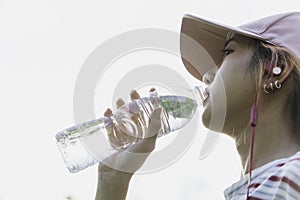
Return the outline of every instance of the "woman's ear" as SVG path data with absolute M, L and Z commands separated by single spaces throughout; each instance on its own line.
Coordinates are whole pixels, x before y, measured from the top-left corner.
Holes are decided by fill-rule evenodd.
M 265 93 L 271 93 L 272 91 L 280 89 L 282 85 L 287 79 L 293 69 L 294 68 L 286 63 L 282 64 L 281 63 L 277 61 L 277 62 L 266 61 L 264 64 L 264 69 L 263 84 L 263 88 Z
M 265 76 L 268 80 L 268 78 L 273 78 L 271 77 L 277 76 L 279 77 L 282 73 L 284 71 L 285 67 L 284 65 L 277 65 L 280 63 L 271 64 L 273 63 L 269 60 L 267 60 L 266 62 L 265 60 L 264 67 L 264 78 Z

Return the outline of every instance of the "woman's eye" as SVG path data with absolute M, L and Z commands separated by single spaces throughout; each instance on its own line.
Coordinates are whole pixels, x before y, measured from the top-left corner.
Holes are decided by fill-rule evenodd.
M 224 49 L 223 51 L 222 49 L 223 55 L 225 57 L 232 53 L 234 51 L 231 49 Z

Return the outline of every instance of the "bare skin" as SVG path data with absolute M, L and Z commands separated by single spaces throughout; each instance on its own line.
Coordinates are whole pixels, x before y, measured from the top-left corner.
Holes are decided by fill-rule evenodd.
M 226 45 L 224 59 L 222 65 L 217 69 L 208 73 L 203 77 L 204 81 L 209 87 L 209 98 L 204 107 L 204 111 L 202 117 L 203 124 L 209 129 L 226 134 L 235 139 L 236 143 L 236 147 L 239 153 L 244 173 L 248 173 L 249 151 L 251 131 L 249 124 L 250 113 L 256 92 L 257 79 L 257 75 L 249 72 L 250 61 L 253 54 L 253 41 L 244 37 L 237 37 Z M 262 88 L 258 88 L 260 96 L 258 107 L 259 113 L 258 124 L 255 130 L 255 145 L 254 152 L 253 169 L 257 168 L 275 159 L 291 156 L 300 150 L 300 138 L 292 131 L 290 112 L 284 107 L 289 91 L 289 86 L 284 84 L 281 89 L 269 94 L 265 94 Z M 129 181 L 134 173 L 144 162 L 148 156 L 153 151 L 157 137 L 151 137 L 151 139 L 142 140 L 137 144 L 130 148 L 130 151 L 138 153 L 143 152 L 149 152 L 139 160 L 132 161 L 129 156 L 121 152 L 108 159 L 108 163 L 113 163 L 117 165 L 128 164 L 131 169 L 130 173 L 119 171 L 99 164 L 99 179 L 96 200 L 100 200 L 113 199 L 118 200 L 126 198 Z M 151 119 L 149 134 L 157 134 L 160 127 L 160 111 L 154 112 Z M 221 109 L 211 109 L 225 103 L 226 108 L 225 119 L 222 125 L 214 123 L 211 119 L 216 119 L 223 114 Z M 116 190 L 111 189 L 117 187 Z
M 225 48 L 228 50 L 222 64 L 217 71 L 212 71 L 204 76 L 204 81 L 209 85 L 210 91 L 210 96 L 218 95 L 220 88 L 215 88 L 216 83 L 221 79 L 225 87 L 226 95 L 221 101 L 226 98 L 227 102 L 226 119 L 222 132 L 234 138 L 236 142 L 236 147 L 240 156 L 244 173 L 248 173 L 249 155 L 249 151 L 251 132 L 249 124 L 249 118 L 251 109 L 256 91 L 255 87 L 257 78 L 251 73 L 246 71 L 250 62 L 253 45 L 249 39 L 237 36 L 233 41 L 229 42 Z M 299 134 L 293 132 L 290 124 L 291 120 L 289 112 L 285 107 L 285 102 L 289 92 L 288 86 L 284 87 L 270 94 L 264 93 L 263 88 L 260 88 L 260 99 L 258 107 L 259 114 L 258 117 L 258 124 L 255 130 L 255 145 L 254 152 L 253 169 L 263 165 L 273 160 L 290 156 L 294 154 L 300 150 L 300 142 Z M 212 130 L 215 127 L 209 127 L 209 121 L 211 114 L 211 107 L 215 104 L 220 103 L 220 95 L 216 100 L 211 100 L 206 106 L 203 116 L 203 123 Z M 217 115 L 220 113 L 214 113 Z
M 161 116 L 162 108 L 156 108 L 152 113 L 150 117 L 150 121 L 147 132 L 145 138 L 139 141 L 135 144 L 131 146 L 125 151 L 120 151 L 114 154 L 98 165 L 98 184 L 96 196 L 96 200 L 112 200 L 110 199 L 118 200 L 125 199 L 126 197 L 129 183 L 132 176 L 143 164 L 151 152 L 154 150 L 158 132 L 161 126 Z M 140 156 L 135 156 L 138 154 Z

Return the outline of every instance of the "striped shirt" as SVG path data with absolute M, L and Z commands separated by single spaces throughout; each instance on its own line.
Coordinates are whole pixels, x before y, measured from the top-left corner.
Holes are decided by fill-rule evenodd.
M 300 151 L 294 155 L 288 158 L 281 159 L 270 162 L 252 171 L 252 178 L 251 182 L 249 195 L 251 200 L 300 200 Z M 232 185 L 224 191 L 224 193 L 226 200 L 246 200 L 247 196 L 247 192 L 249 173 L 240 180 Z

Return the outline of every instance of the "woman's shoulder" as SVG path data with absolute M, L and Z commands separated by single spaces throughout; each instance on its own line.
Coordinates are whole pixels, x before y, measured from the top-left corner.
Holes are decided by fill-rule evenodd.
M 300 152 L 299 152 L 289 157 L 273 161 L 266 164 L 253 171 L 253 174 L 251 183 L 249 186 L 251 197 L 255 197 L 261 199 L 273 199 L 279 198 L 288 199 L 300 196 Z M 226 199 L 244 199 L 247 191 L 249 174 L 231 186 L 224 191 Z
M 272 162 L 265 166 L 264 170 L 261 170 L 261 173 L 257 173 L 257 178 L 261 180 L 268 181 L 281 181 L 285 179 L 284 177 L 297 178 L 299 178 L 298 183 L 300 180 L 300 152 L 297 153 L 289 157 L 277 160 Z
M 275 165 L 274 167 L 278 169 L 275 171 L 278 171 L 280 173 L 298 172 L 300 172 L 300 151 L 292 156 L 285 159 L 284 159 Z
M 253 189 L 254 194 L 260 194 L 271 199 L 278 198 L 288 199 L 292 199 L 300 196 L 300 152 L 299 152 L 290 157 L 278 160 L 278 162 L 271 166 L 262 173 L 256 178 L 256 183 Z
M 293 182 L 298 183 L 300 183 L 300 152 L 298 152 L 298 153 L 286 159 L 282 162 L 280 162 L 274 167 L 278 169 L 274 171 L 275 173 L 270 177 L 268 178 L 272 181 L 291 183 Z M 299 186 L 299 190 L 300 192 L 300 188 Z

